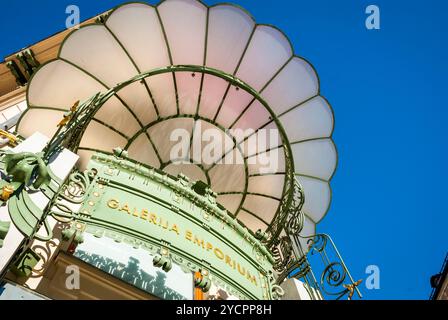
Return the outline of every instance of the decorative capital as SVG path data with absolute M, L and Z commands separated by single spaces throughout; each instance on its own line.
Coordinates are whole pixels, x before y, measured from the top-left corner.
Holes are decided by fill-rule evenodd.
M 285 293 L 283 289 L 278 285 L 273 285 L 272 288 L 272 296 L 273 300 L 279 300 L 283 297 Z
M 200 274 L 199 275 L 195 277 L 194 282 L 196 287 L 200 289 L 205 293 L 209 291 L 211 287 L 211 283 L 212 284 L 209 276 L 209 272 L 206 270 L 201 270 Z
M 72 239 L 76 244 L 80 244 L 84 242 L 84 238 L 82 234 L 82 233 L 75 229 L 69 229 L 62 231 L 62 236 L 63 240 L 68 241 L 69 241 Z
M 160 254 L 158 254 L 154 257 L 153 261 L 153 265 L 158 268 L 161 268 L 163 271 L 168 272 L 172 269 L 172 265 L 173 265 L 171 257 L 170 257 L 168 249 L 164 248 L 160 249 Z
M 129 156 L 128 151 L 121 149 L 123 148 L 118 147 L 114 149 L 113 150 L 114 155 L 118 158 L 128 158 Z
M 261 240 L 259 241 L 264 242 L 268 240 L 268 234 L 265 232 L 259 229 L 259 231 L 258 229 L 255 235 L 256 239 Z

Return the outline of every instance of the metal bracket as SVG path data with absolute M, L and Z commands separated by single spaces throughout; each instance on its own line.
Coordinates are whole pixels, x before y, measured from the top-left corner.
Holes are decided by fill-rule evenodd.
M 24 69 L 27 76 L 31 77 L 36 70 L 37 70 L 40 65 L 40 64 L 35 57 L 33 52 L 31 49 L 27 49 L 17 54 L 16 56 L 20 63 Z
M 10 71 L 14 77 L 16 81 L 16 84 L 21 87 L 25 86 L 27 84 L 27 80 L 26 78 L 15 61 L 8 61 L 6 64 L 6 66 Z

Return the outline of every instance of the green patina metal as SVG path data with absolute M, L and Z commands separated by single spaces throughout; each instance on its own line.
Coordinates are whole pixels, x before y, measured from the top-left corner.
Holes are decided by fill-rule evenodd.
M 80 244 L 84 242 L 84 240 L 83 233 L 79 230 L 73 225 L 72 224 L 71 228 L 63 230 L 62 233 L 62 239 L 65 241 L 72 241 L 76 244 Z
M 133 83 L 143 81 L 147 78 L 167 73 L 186 72 L 206 74 L 220 78 L 228 82 L 229 86 L 233 86 L 245 91 L 254 97 L 252 101 L 259 101 L 271 115 L 270 122 L 274 122 L 279 130 L 280 135 L 285 156 L 285 180 L 283 194 L 278 210 L 272 222 L 268 227 L 266 232 L 267 236 L 266 242 L 271 249 L 275 244 L 275 240 L 281 233 L 291 213 L 291 204 L 293 200 L 294 194 L 301 191 L 296 189 L 296 180 L 294 170 L 294 163 L 292 156 L 291 148 L 285 131 L 277 117 L 266 101 L 261 97 L 260 93 L 243 81 L 233 75 L 209 67 L 193 65 L 178 65 L 155 69 L 142 73 L 126 81 L 121 83 L 102 94 L 98 93 L 86 101 L 78 108 L 70 113 L 68 117 L 70 119 L 65 126 L 61 126 L 52 139 L 45 150 L 45 158 L 48 159 L 63 146 L 77 153 L 83 133 L 84 133 L 88 125 L 93 120 L 96 114 L 105 103 L 112 97 L 117 97 L 120 91 Z M 246 178 L 245 191 L 239 207 L 238 212 L 243 209 L 242 205 L 247 194 L 248 182 Z M 146 128 L 142 127 L 142 130 L 129 140 L 128 147 L 133 140 L 136 140 L 141 133 L 147 134 Z M 178 114 L 177 117 L 185 116 Z M 246 165 L 246 174 L 248 169 Z M 156 122 L 164 120 L 160 119 Z
M 6 237 L 10 227 L 10 222 L 8 222 L 0 221 L 0 248 L 4 247 L 3 246 L 4 241 Z
M 27 152 L 19 153 L 6 152 L 3 156 L 2 161 L 4 165 L 5 174 L 7 175 L 7 180 L 0 181 L 0 189 L 11 187 L 14 195 L 10 198 L 2 198 L 0 201 L 3 203 L 7 202 L 10 216 L 12 221 L 19 231 L 29 237 L 33 236 L 39 223 L 44 216 L 44 211 L 35 204 L 31 199 L 29 194 L 26 189 L 31 185 L 36 190 L 42 187 L 49 185 L 51 180 L 49 172 L 45 163 L 42 158 L 42 154 L 36 154 Z
M 64 115 L 68 122 L 60 126 L 58 130 L 44 150 L 43 159 L 47 162 L 64 148 L 77 152 L 79 143 L 88 125 L 102 106 L 122 89 L 133 83 L 159 74 L 179 72 L 195 72 L 215 76 L 228 81 L 229 85 L 245 90 L 263 105 L 269 111 L 281 134 L 286 160 L 286 174 L 284 192 L 276 217 L 265 233 L 258 233 L 258 239 L 223 208 L 216 203 L 216 195 L 211 192 L 206 196 L 212 199 L 211 203 L 204 201 L 200 202 L 201 206 L 210 211 L 217 217 L 226 223 L 244 239 L 252 243 L 252 247 L 245 248 L 241 246 L 235 245 L 234 234 L 229 234 L 222 240 L 244 256 L 254 248 L 269 262 L 264 271 L 264 278 L 270 278 L 269 273 L 273 263 L 279 264 L 278 259 L 274 260 L 270 253 L 277 244 L 275 240 L 285 226 L 287 221 L 298 215 L 302 206 L 303 194 L 300 188 L 298 190 L 294 174 L 293 162 L 289 145 L 285 132 L 269 105 L 263 100 L 258 92 L 236 77 L 211 68 L 200 66 L 172 66 L 143 73 L 121 84 L 103 94 L 99 93 Z M 96 228 L 100 228 L 100 232 L 106 231 L 110 234 L 126 235 L 131 242 L 143 234 L 148 234 L 148 229 L 135 234 L 132 227 L 124 228 L 119 225 L 109 225 L 106 218 L 102 223 L 92 223 L 91 216 L 86 230 L 97 232 Z M 71 209 L 52 199 L 58 210 L 49 213 L 54 217 L 66 222 L 73 220 Z M 244 287 L 238 290 L 240 295 L 253 298 L 271 298 L 275 296 L 270 288 L 271 279 L 264 284 L 266 288 L 262 295 L 255 296 L 247 291 Z M 154 169 L 148 170 L 147 174 L 153 174 L 152 179 L 157 179 L 157 175 L 161 175 L 173 191 L 180 185 L 167 175 Z M 190 196 L 197 200 L 198 194 L 192 190 L 191 185 L 186 189 L 184 185 L 178 193 Z M 163 201 L 156 190 L 147 194 L 147 201 Z M 235 287 L 242 287 L 239 283 L 221 271 L 225 283 L 233 283 Z M 172 198 L 162 204 L 162 210 L 172 211 Z M 46 221 L 46 216 L 35 216 L 31 221 L 40 225 Z M 115 182 L 117 190 L 121 187 L 121 192 L 129 190 L 129 186 Z M 196 233 L 207 232 L 207 227 L 202 221 Z M 161 260 L 154 263 L 164 268 L 168 266 L 170 262 Z M 115 156 L 125 156 L 126 150 L 115 150 Z M 196 262 L 193 271 L 202 270 L 204 266 Z M 140 168 L 145 167 L 130 160 L 126 162 Z M 298 196 L 302 201 L 294 205 L 294 197 Z M 19 201 L 12 201 L 10 206 L 24 204 Z M 225 234 L 220 230 L 216 233 L 220 238 Z M 190 259 L 187 255 L 178 261 L 186 261 Z M 83 202 L 85 206 L 90 200 L 84 197 Z M 160 247 L 160 242 L 158 247 L 154 247 L 157 255 Z M 58 197 L 62 194 L 61 190 L 50 190 L 58 192 Z M 32 230 L 27 225 L 27 234 Z M 173 256 L 180 256 L 171 250 Z M 96 160 L 100 159 L 101 155 L 97 155 Z M 139 135 L 135 135 L 132 139 L 136 139 Z M 157 195 L 157 199 L 153 199 L 153 195 Z M 267 246 L 263 245 L 259 240 L 263 241 Z M 110 162 L 110 156 L 105 156 Z M 134 190 L 141 190 L 139 186 Z M 82 216 L 76 220 L 83 220 Z M 49 188 L 44 188 L 47 193 Z M 87 211 L 90 208 L 82 208 Z M 141 197 L 136 201 L 140 201 Z M 255 264 L 259 264 L 258 260 Z
M 33 238 L 36 229 L 40 221 L 44 218 L 44 214 L 43 210 L 33 203 L 29 195 L 25 190 L 17 196 L 11 198 L 8 202 L 8 208 L 11 219 L 14 224 L 21 233 L 29 238 Z
M 210 290 L 212 283 L 211 279 L 210 278 L 206 272 L 202 272 L 200 276 L 200 277 L 195 278 L 195 286 L 200 289 L 204 292 L 208 292 Z
M 59 190 L 60 179 L 56 178 L 44 161 L 41 153 L 36 154 L 27 152 L 17 153 L 7 151 L 1 153 L 0 163 L 0 167 L 5 176 L 0 182 L 0 192 L 6 188 L 11 188 L 11 195 L 7 198 L 0 197 L 0 203 L 3 204 L 7 203 L 10 217 L 12 222 L 22 234 L 29 238 L 34 238 L 35 234 L 42 223 L 46 228 L 48 233 L 48 237 L 39 237 L 42 239 L 47 239 L 51 238 L 51 231 L 46 220 L 45 210 L 36 205 L 30 196 L 32 192 L 41 191 L 50 201 Z
M 321 274 L 319 283 L 316 283 L 320 293 L 328 297 L 331 297 L 337 300 L 347 296 L 349 301 L 351 300 L 355 292 L 361 299 L 362 295 L 358 287 L 362 280 L 357 281 L 355 282 L 335 244 L 329 235 L 325 234 L 318 234 L 307 237 L 303 237 L 297 234 L 293 237 L 297 243 L 300 239 L 307 240 L 309 256 L 318 256 L 323 263 L 323 270 Z M 289 276 L 295 276 L 296 272 L 292 271 Z
M 159 254 L 155 256 L 153 260 L 153 264 L 154 266 L 162 269 L 163 271 L 168 272 L 172 269 L 172 261 L 167 252 L 165 255 L 161 255 Z
M 19 277 L 29 277 L 31 274 L 34 268 L 40 260 L 41 259 L 39 255 L 34 251 L 30 249 L 27 249 L 14 264 L 10 269 L 10 271 Z
M 34 188 L 38 190 L 41 186 L 50 184 L 51 178 L 46 164 L 42 158 L 44 154 L 36 154 L 28 152 L 18 153 L 7 152 L 4 156 L 5 167 L 7 175 L 11 177 L 11 183 L 19 186 L 24 184 L 27 185 L 32 182 Z
M 155 256 L 154 265 L 168 272 L 175 263 L 194 272 L 200 272 L 206 275 L 197 284 L 202 290 L 207 291 L 212 281 L 227 288 L 233 294 L 244 299 L 271 299 L 275 296 L 272 267 L 274 259 L 264 245 L 245 227 L 241 224 L 216 202 L 216 195 L 206 186 L 191 182 L 184 176 L 173 177 L 160 170 L 145 166 L 125 158 L 126 154 L 123 150 L 115 149 L 115 156 L 98 153 L 93 156 L 85 174 L 73 173 L 60 195 L 60 199 L 66 199 L 81 206 L 78 212 L 74 212 L 61 202 L 56 203 L 50 214 L 62 221 L 71 223 L 71 228 L 64 233 L 64 239 L 74 239 L 77 243 L 82 242 L 82 233 L 87 232 L 99 237 L 110 237 L 116 241 L 128 243 L 134 247 L 146 249 Z
M 243 299 L 279 299 L 283 293 L 278 284 L 289 275 L 302 279 L 309 287 L 322 292 L 324 280 L 337 276 L 336 267 L 340 265 L 348 272 L 340 257 L 342 264 L 335 262 L 328 264 L 319 285 L 312 272 L 308 261 L 296 239 L 302 229 L 305 215 L 302 210 L 305 199 L 302 188 L 295 178 L 291 160 L 286 147 L 286 180 L 284 193 L 276 218 L 267 231 L 254 234 L 216 202 L 216 195 L 203 183 L 191 183 L 185 176 L 173 177 L 158 169 L 149 167 L 127 158 L 127 150 L 116 148 L 111 155 L 99 152 L 92 157 L 88 170 L 84 173 L 74 171 L 64 185 L 45 165 L 65 147 L 76 152 L 85 129 L 102 105 L 119 90 L 136 81 L 175 69 L 179 71 L 191 71 L 199 68 L 200 72 L 218 75 L 218 71 L 195 66 L 177 66 L 148 72 L 119 85 L 105 94 L 98 94 L 65 115 L 70 120 L 59 129 L 42 153 L 7 153 L 1 158 L 0 166 L 9 177 L 9 181 L 2 181 L 2 188 L 7 182 L 14 186 L 15 194 L 7 203 L 13 223 L 29 239 L 49 240 L 53 236 L 46 217 L 51 216 L 61 222 L 72 224 L 63 233 L 63 239 L 78 244 L 83 242 L 83 232 L 88 232 L 100 237 L 105 236 L 128 243 L 137 248 L 144 248 L 154 255 L 154 265 L 168 272 L 175 263 L 194 272 L 201 272 L 202 278 L 196 280 L 196 286 L 204 291 L 208 290 L 213 282 L 227 289 L 230 293 Z M 30 197 L 29 190 L 40 190 L 50 201 L 45 209 L 38 208 Z M 19 257 L 15 270 L 25 276 L 30 264 L 22 264 L 23 260 L 35 263 L 32 253 L 27 251 Z M 341 296 L 358 289 L 350 276 L 349 284 L 339 281 L 334 286 L 344 285 L 354 289 L 341 290 Z M 251 91 L 237 79 L 229 80 L 228 75 L 221 74 L 228 82 Z M 160 222 L 149 223 L 150 209 L 155 211 Z M 38 236 L 37 232 L 41 226 L 46 226 L 48 237 Z M 81 209 L 75 213 L 66 201 L 80 205 Z M 274 280 L 273 267 L 281 275 Z M 310 297 L 319 298 L 314 291 L 310 290 Z M 284 230 L 287 236 L 277 237 Z M 175 229 L 168 221 L 175 221 Z M 142 219 L 144 208 L 148 210 Z
M 261 90 L 255 90 L 235 76 L 243 59 L 244 53 L 234 72 L 229 74 L 205 66 L 207 57 L 205 48 L 203 66 L 189 65 L 169 66 L 142 73 L 124 47 L 109 28 L 105 25 L 107 29 L 125 51 L 140 74 L 111 89 L 85 70 L 65 59 L 60 59 L 92 77 L 107 88 L 107 92 L 97 94 L 76 108 L 64 114 L 65 122 L 59 129 L 47 146 L 42 154 L 30 154 L 8 155 L 0 159 L 0 168 L 5 169 L 11 181 L 2 181 L 1 188 L 8 182 L 14 185 L 15 194 L 7 203 L 13 223 L 30 240 L 34 238 L 48 241 L 52 236 L 47 220 L 48 215 L 63 223 L 70 223 L 70 228 L 63 231 L 63 240 L 82 243 L 84 232 L 89 232 L 99 237 L 106 236 L 146 249 L 155 255 L 153 264 L 168 272 L 175 263 L 202 274 L 201 278 L 196 279 L 196 286 L 207 292 L 212 281 L 227 286 L 231 294 L 248 299 L 277 299 L 284 293 L 278 285 L 287 277 L 293 276 L 304 280 L 308 284 L 317 283 L 306 256 L 298 240 L 306 216 L 302 211 L 304 200 L 303 190 L 295 177 L 291 148 L 284 129 L 278 119 L 296 106 L 280 115 L 276 115 L 260 94 L 294 56 L 287 61 Z M 145 134 L 152 145 L 163 169 L 164 165 L 146 128 L 119 95 L 119 91 L 138 81 L 144 85 L 154 105 L 158 118 L 155 123 L 167 120 L 162 118 L 145 79 L 165 73 L 172 73 L 176 97 L 177 117 L 191 117 L 200 121 L 199 111 L 204 75 L 219 77 L 228 82 L 228 86 L 213 120 L 202 119 L 216 125 L 216 120 L 229 91 L 233 87 L 244 90 L 252 96 L 252 100 L 230 127 L 236 123 L 255 101 L 260 102 L 271 115 L 270 121 L 259 128 L 275 123 L 279 130 L 285 155 L 285 184 L 279 207 L 274 219 L 265 232 L 259 231 L 254 235 L 216 202 L 216 195 L 203 183 L 192 184 L 185 176 L 173 177 L 157 169 L 147 167 L 127 158 L 127 149 L 140 134 Z M 124 150 L 116 149 L 113 154 L 97 153 L 91 160 L 88 171 L 82 173 L 75 170 L 65 183 L 56 177 L 46 165 L 64 148 L 77 152 L 82 137 L 90 121 L 96 121 L 122 135 L 128 142 Z M 148 222 L 147 216 L 143 220 L 141 211 L 146 208 L 156 211 L 159 218 L 170 219 L 191 229 L 191 236 L 217 244 L 227 253 L 247 264 L 259 281 L 259 288 L 253 288 L 230 269 L 224 253 L 224 264 L 218 256 L 203 255 L 208 252 L 199 242 L 189 241 L 184 229 L 171 230 L 169 225 Z M 94 117 L 101 107 L 113 96 L 119 99 L 141 126 L 141 131 L 131 137 L 124 136 L 121 132 Z M 200 73 L 201 80 L 196 115 L 180 115 L 176 74 L 182 72 Z M 31 77 L 39 67 L 39 63 L 29 49 L 16 56 L 25 71 L 25 75 L 13 60 L 7 64 L 19 86 L 27 83 L 26 76 Z M 27 275 L 39 258 L 25 249 L 14 269 L 22 275 Z M 37 207 L 31 199 L 29 191 L 41 190 L 50 203 L 43 209 Z M 338 263 L 328 263 L 320 282 L 331 280 L 339 274 L 335 271 Z M 317 235 L 309 238 L 310 250 L 326 256 L 325 251 L 317 244 L 321 238 Z M 8 223 L 0 222 L 0 247 L 9 227 Z M 159 16 L 171 64 L 173 61 L 162 21 Z M 47 228 L 48 237 L 37 236 L 37 231 L 42 225 Z M 243 197 L 237 212 L 243 209 L 244 198 L 247 193 L 247 179 Z M 246 52 L 257 25 L 255 25 L 244 50 Z M 338 252 L 338 257 L 344 272 L 349 273 Z M 357 287 L 349 274 L 352 293 Z M 74 210 L 67 202 L 81 206 L 80 210 Z M 272 272 L 273 267 L 280 276 L 275 281 Z M 205 36 L 206 43 L 208 38 L 208 11 Z M 98 22 L 104 24 L 109 16 L 105 15 Z M 117 203 L 110 203 L 111 197 L 116 197 Z

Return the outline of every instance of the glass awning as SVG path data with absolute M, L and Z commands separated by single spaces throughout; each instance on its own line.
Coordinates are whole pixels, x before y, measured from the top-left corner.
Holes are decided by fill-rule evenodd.
M 192 180 L 203 180 L 218 194 L 217 201 L 253 231 L 264 230 L 271 224 L 285 195 L 285 175 L 288 167 L 293 169 L 304 190 L 306 199 L 304 209 L 306 218 L 303 235 L 315 234 L 315 226 L 327 213 L 331 199 L 330 181 L 336 168 L 337 152 L 332 139 L 334 120 L 331 106 L 320 94 L 318 77 L 313 67 L 304 59 L 294 54 L 291 44 L 285 35 L 275 27 L 257 24 L 247 12 L 236 6 L 225 4 L 208 7 L 196 0 L 166 0 L 155 6 L 138 3 L 125 4 L 114 9 L 105 19 L 104 23 L 91 24 L 74 31 L 64 40 L 57 58 L 41 66 L 30 81 L 27 94 L 29 107 L 19 122 L 17 132 L 26 138 L 37 130 L 50 137 L 54 135 L 63 116 L 77 100 L 84 101 L 99 92 L 105 92 L 142 73 L 162 68 L 166 70 L 120 88 L 97 112 L 85 132 L 79 146 L 80 166 L 84 168 L 94 151 L 112 152 L 112 148 L 119 147 L 128 150 L 130 158 L 173 174 L 183 173 Z M 217 133 L 225 148 L 214 154 L 214 162 L 198 160 L 194 155 L 203 153 L 208 144 L 201 143 L 198 151 L 193 150 L 198 132 L 204 132 L 210 129 Z M 173 161 L 172 151 L 177 145 L 170 134 L 177 129 L 181 129 L 189 135 L 188 156 L 182 157 L 183 162 Z M 248 145 L 251 137 L 260 136 L 269 132 L 268 144 L 252 148 Z M 262 156 L 274 155 L 278 162 L 267 169 Z M 223 76 L 201 70 L 202 66 L 221 72 Z M 234 164 L 223 161 L 229 154 L 233 154 Z M 191 69 L 169 68 L 182 65 L 197 66 Z M 236 136 L 231 129 L 240 129 L 246 133 Z M 245 86 L 250 87 L 254 92 L 240 89 Z

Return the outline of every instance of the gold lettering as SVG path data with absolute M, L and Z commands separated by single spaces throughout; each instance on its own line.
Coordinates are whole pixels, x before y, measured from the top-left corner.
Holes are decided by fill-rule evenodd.
M 244 267 L 241 267 L 239 263 L 237 265 L 238 272 L 242 275 L 244 276 L 246 275 L 246 271 Z
M 141 213 L 140 218 L 144 220 L 147 220 L 148 218 L 149 213 L 148 210 L 144 209 L 143 209 Z
M 156 225 L 157 225 L 157 217 L 154 213 L 150 213 L 149 220 L 151 222 Z
M 248 280 L 252 282 L 256 287 L 257 285 L 256 277 L 251 275 L 247 269 L 246 275 Z
M 120 210 L 120 211 L 124 211 L 128 213 L 130 216 L 131 212 L 131 211 L 128 205 L 126 203 Z
M 114 209 L 118 209 L 119 205 L 119 201 L 115 199 L 110 199 L 112 200 L 109 200 L 107 204 L 110 207 L 108 208 Z
M 160 217 L 160 221 L 159 225 L 164 229 L 168 229 L 168 221 L 165 222 L 165 223 L 164 225 L 164 220 L 161 218 Z
M 224 260 L 224 255 L 222 251 L 220 249 L 216 248 L 215 247 L 214 252 L 215 254 L 218 259 L 223 260 Z
M 232 260 L 227 254 L 225 257 L 225 263 L 231 267 L 233 267 L 232 264 Z
M 173 231 L 177 233 L 178 236 L 180 233 L 178 228 L 176 224 L 175 224 L 171 227 L 170 231 Z
M 212 251 L 217 258 L 224 261 L 225 265 L 235 270 L 237 269 L 239 273 L 254 285 L 257 286 L 257 278 L 250 273 L 249 270 L 244 267 L 230 256 L 224 254 L 222 250 L 212 245 L 211 243 L 199 238 L 188 229 L 185 233 L 185 239 L 192 242 L 208 252 Z M 154 213 L 150 213 L 147 209 L 143 209 L 139 214 L 137 207 L 132 211 L 127 203 L 123 204 L 120 208 L 120 202 L 115 199 L 110 199 L 107 203 L 108 207 L 115 210 L 126 212 L 130 215 L 141 218 L 143 220 L 147 220 L 151 223 L 164 229 L 175 232 L 178 235 L 180 235 L 180 230 L 178 225 L 174 224 L 170 227 L 169 221 L 159 217 Z
M 195 236 L 194 241 L 194 243 L 200 246 L 204 249 L 205 248 L 205 244 L 203 239 L 200 240 L 200 239 Z

